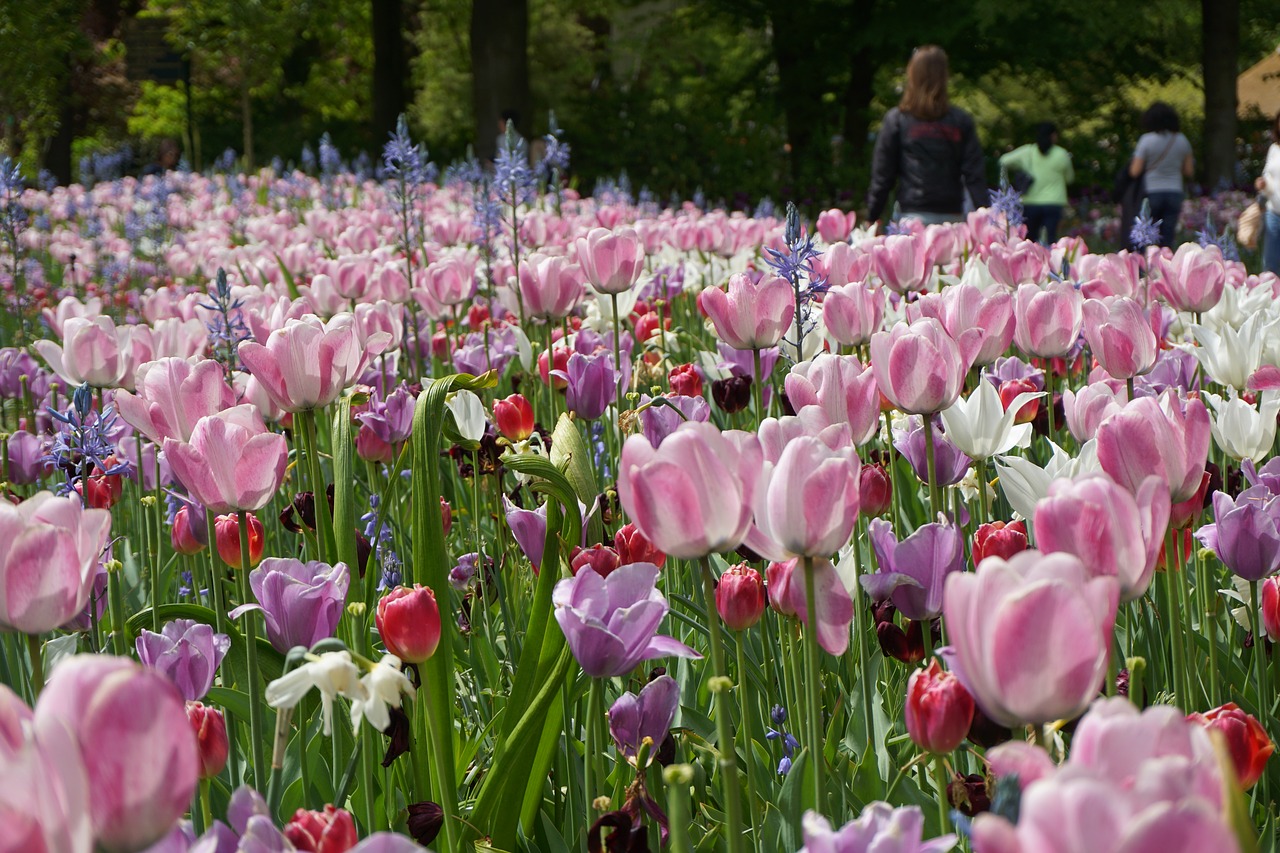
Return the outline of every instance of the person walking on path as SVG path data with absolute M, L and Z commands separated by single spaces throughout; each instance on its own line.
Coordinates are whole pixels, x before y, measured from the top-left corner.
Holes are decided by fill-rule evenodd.
M 1154 102 L 1144 114 L 1141 122 L 1144 132 L 1139 139 L 1129 167 L 1129 175 L 1136 180 L 1142 177 L 1152 219 L 1160 222 L 1160 246 L 1173 246 L 1185 193 L 1184 181 L 1193 177 L 1194 161 L 1191 144 L 1181 132 L 1177 112 L 1165 102 Z M 1133 222 L 1123 223 L 1126 230 Z
M 1268 149 L 1263 174 L 1257 179 L 1256 187 L 1265 201 L 1265 208 L 1263 213 L 1262 258 L 1264 271 L 1280 274 L 1280 112 L 1276 113 L 1271 130 L 1272 142 Z
M 1058 228 L 1067 200 L 1067 187 L 1075 179 L 1071 155 L 1058 144 L 1057 126 L 1051 122 L 1043 122 L 1036 126 L 1036 140 L 1034 144 L 1027 144 L 1008 152 L 1000 157 L 999 162 L 1002 172 L 1013 171 L 1024 173 L 1031 181 L 1022 194 L 1027 237 L 1047 246 L 1056 241 Z

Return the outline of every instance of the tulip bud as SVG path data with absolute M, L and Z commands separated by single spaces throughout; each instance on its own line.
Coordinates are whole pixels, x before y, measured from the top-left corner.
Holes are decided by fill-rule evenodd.
M 750 403 L 752 378 L 748 377 L 730 377 L 725 379 L 716 380 L 712 382 L 712 397 L 716 404 L 726 413 L 732 414 L 745 410 Z
M 468 310 L 468 326 L 471 331 L 476 331 L 480 330 L 482 326 L 490 321 L 491 315 L 488 307 L 474 302 Z
M 797 611 L 791 606 L 791 597 L 788 593 L 796 566 L 797 559 L 783 562 L 771 562 L 766 569 L 768 600 L 769 605 L 778 613 L 789 616 L 796 615 Z
M 284 828 L 283 833 L 296 850 L 311 853 L 344 853 L 356 845 L 358 838 L 354 821 L 350 813 L 329 804 L 322 811 L 297 810 L 294 816 Z
M 1200 486 L 1192 496 L 1186 500 L 1172 505 L 1170 513 L 1170 525 L 1175 529 L 1180 530 L 1190 528 L 1198 519 L 1203 511 L 1212 476 L 1207 470 L 1202 477 Z
M 669 375 L 669 382 L 672 394 L 676 396 L 689 396 L 698 397 L 703 395 L 703 384 L 702 379 L 695 366 L 691 362 L 673 367 Z
M 631 522 L 619 529 L 614 538 L 614 549 L 617 553 L 619 565 L 628 565 L 633 563 L 642 562 L 650 563 L 660 568 L 664 566 L 666 558 L 666 554 L 660 550 Z
M 659 318 L 656 312 L 648 312 L 638 318 L 635 322 L 635 330 L 636 340 L 642 342 L 646 341 L 659 329 Z
M 892 502 L 892 482 L 884 466 L 878 463 L 868 463 L 862 467 L 860 474 L 860 508 L 864 517 L 871 518 L 882 516 L 890 509 Z
M 923 749 L 934 754 L 946 754 L 954 751 L 965 738 L 973 718 L 974 700 L 954 674 L 942 670 L 935 658 L 925 669 L 916 669 L 908 681 L 905 711 L 905 724 L 911 739 Z
M 447 332 L 443 330 L 439 330 L 434 333 L 431 340 L 431 352 L 433 357 L 443 362 L 448 362 L 449 358 L 449 354 L 450 340 Z
M 744 630 L 759 622 L 765 607 L 765 593 L 763 581 L 758 571 L 740 562 L 726 570 L 720 577 L 715 596 L 717 612 L 728 627 L 733 630 Z
M 1029 380 L 1022 377 L 1005 381 L 999 386 L 999 396 L 1003 407 L 1007 411 L 1009 406 L 1018 395 L 1024 393 L 1035 393 L 1040 390 Z M 1039 397 L 1023 405 L 1015 416 L 1015 424 L 1031 423 L 1035 418 L 1039 405 Z
M 218 709 L 204 705 L 198 701 L 187 701 L 186 712 L 196 736 L 200 762 L 200 779 L 210 779 L 219 775 L 227 763 L 229 751 L 229 745 L 224 716 Z
M 1280 577 L 1273 576 L 1262 580 L 1261 585 L 1261 613 L 1264 630 L 1272 642 L 1280 642 Z
M 1024 521 L 1009 522 L 997 521 L 982 524 L 975 533 L 972 549 L 972 559 L 975 566 L 982 562 L 986 557 L 995 556 L 1006 560 L 1029 547 Z
M 598 544 L 587 548 L 575 547 L 571 553 L 570 561 L 572 573 L 575 577 L 582 568 L 589 567 L 602 577 L 606 577 L 620 566 L 618 553 L 611 547 L 602 544 Z
M 441 633 L 440 612 L 433 592 L 430 588 L 416 585 L 412 588 L 400 586 L 381 598 L 378 604 L 375 621 L 377 629 L 389 653 L 395 655 L 405 662 L 417 664 L 424 662 L 432 656 L 439 642 Z
M 1274 749 L 1274 745 L 1257 719 L 1241 710 L 1235 703 L 1228 703 L 1208 712 L 1191 714 L 1186 718 L 1209 729 L 1215 729 L 1223 735 L 1242 790 L 1248 790 L 1262 777 L 1266 763 Z
M 123 488 L 122 477 L 118 475 L 105 475 L 100 473 L 89 476 L 81 482 L 76 483 L 75 490 L 83 496 L 86 506 L 96 509 L 110 509 L 122 496 Z
M 568 382 L 566 378 L 550 376 L 550 370 L 567 371 L 569 357 L 571 353 L 565 346 L 553 347 L 553 366 L 548 367 L 548 359 L 546 349 L 538 355 L 538 373 L 544 384 L 551 382 L 555 390 L 563 390 L 567 388 Z
M 379 437 L 374 429 L 366 424 L 362 424 L 357 433 L 355 444 L 356 453 L 360 459 L 370 462 L 386 464 L 392 461 L 394 453 L 392 445 Z
M 441 497 L 440 502 L 444 535 L 448 537 L 452 524 L 452 509 L 450 504 L 445 498 Z
M 239 524 L 237 515 L 228 514 L 219 516 L 215 519 L 215 542 L 220 557 L 230 568 L 238 570 L 242 568 L 241 557 Z M 248 529 L 250 569 L 256 566 L 262 561 L 265 540 L 265 531 L 263 525 L 254 514 L 248 513 L 246 517 Z
M 498 431 L 510 441 L 521 441 L 527 439 L 532 434 L 534 426 L 534 415 L 530 402 L 523 395 L 513 394 L 502 400 L 495 401 L 493 405 L 494 418 Z
M 184 504 L 175 512 L 171 533 L 171 543 L 176 552 L 186 555 L 193 555 L 203 550 L 208 545 L 208 534 L 206 518 L 202 513 L 193 513 L 190 506 Z
M 408 814 L 407 829 L 409 833 L 419 844 L 424 846 L 428 845 L 436 838 L 443 826 L 443 808 L 434 802 L 427 801 L 407 805 Z

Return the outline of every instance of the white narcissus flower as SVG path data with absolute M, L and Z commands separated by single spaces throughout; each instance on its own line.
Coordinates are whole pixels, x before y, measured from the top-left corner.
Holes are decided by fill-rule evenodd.
M 332 706 L 336 695 L 343 695 L 354 702 L 367 700 L 367 688 L 362 681 L 359 667 L 353 661 L 349 651 L 326 652 L 294 669 L 268 684 L 265 695 L 269 706 L 276 708 L 293 708 L 313 687 L 321 692 L 323 731 L 326 736 L 332 735 Z
M 385 731 L 390 724 L 389 707 L 400 708 L 402 694 L 407 694 L 412 698 L 415 694 L 415 688 L 401 670 L 401 660 L 393 655 L 385 655 L 361 680 L 364 687 L 364 695 L 360 698 L 351 698 L 351 717 L 353 728 L 358 729 L 361 718 L 366 719 L 377 731 Z
M 1250 459 L 1256 464 L 1268 456 L 1273 446 L 1277 425 L 1277 416 L 1280 412 L 1280 392 L 1265 392 L 1260 395 L 1260 406 L 1256 407 L 1239 398 L 1233 388 L 1226 399 L 1205 392 L 1202 396 L 1213 411 L 1211 430 L 1215 442 L 1224 453 L 1236 460 Z
M 446 401 L 446 405 L 453 415 L 459 435 L 465 440 L 478 443 L 484 436 L 487 422 L 484 405 L 477 395 L 467 390 L 461 390 L 456 392 Z
M 981 380 L 978 387 L 966 398 L 959 399 L 949 408 L 940 413 L 948 439 L 967 455 L 975 459 L 985 459 L 1007 452 L 1015 447 L 1024 448 L 1029 446 L 1032 430 L 1031 423 L 1016 425 L 1014 421 L 1022 406 L 1044 395 L 1043 392 L 1027 392 L 1017 395 L 1006 410 L 993 383 Z
M 1079 456 L 1073 458 L 1063 449 L 1049 440 L 1053 455 L 1047 465 L 1042 468 L 1030 460 L 1016 456 L 997 456 L 994 461 L 999 478 L 1000 487 L 1013 510 L 1031 526 L 1036 504 L 1047 495 L 1049 485 L 1056 479 L 1065 478 L 1070 479 L 1079 474 L 1101 470 L 1097 457 L 1096 440 L 1091 439 L 1081 446 Z
M 1245 389 L 1249 377 L 1263 362 L 1269 340 L 1280 333 L 1280 318 L 1272 317 L 1264 312 L 1252 313 L 1238 328 L 1225 325 L 1214 331 L 1203 325 L 1191 325 L 1191 331 L 1198 345 L 1190 350 L 1207 374 L 1218 383 L 1241 391 Z

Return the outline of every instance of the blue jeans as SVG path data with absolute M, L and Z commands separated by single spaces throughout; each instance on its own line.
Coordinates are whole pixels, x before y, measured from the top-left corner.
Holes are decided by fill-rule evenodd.
M 1263 261 L 1263 271 L 1269 271 L 1280 275 L 1280 214 L 1267 209 L 1264 213 L 1262 257 Z
M 1033 205 L 1029 204 L 1024 206 L 1024 217 L 1027 230 L 1027 239 L 1039 242 L 1043 245 L 1048 246 L 1056 241 L 1058 226 L 1063 213 L 1063 205 Z M 1042 230 L 1045 236 L 1040 239 Z
M 1178 191 L 1155 191 L 1147 194 L 1152 219 L 1160 221 L 1160 246 L 1173 246 L 1185 193 Z

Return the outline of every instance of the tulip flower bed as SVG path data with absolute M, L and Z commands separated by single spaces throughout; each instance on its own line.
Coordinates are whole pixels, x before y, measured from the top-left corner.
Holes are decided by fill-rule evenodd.
M 44 850 L 571 851 L 1218 851 L 1270 849 L 1280 772 L 1271 761 L 1280 671 L 1280 463 L 1275 460 L 1280 391 L 1280 279 L 1250 274 L 1213 244 L 1100 255 L 1073 237 L 1046 249 L 1023 238 L 1014 197 L 956 224 L 865 230 L 842 211 L 777 219 L 556 193 L 506 156 L 492 178 L 457 171 L 439 185 L 423 179 L 419 152 L 403 135 L 392 141 L 382 182 L 340 174 L 185 175 L 23 192 L 7 168 L 0 209 L 4 295 L 0 389 L 0 851 Z

